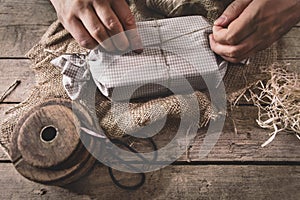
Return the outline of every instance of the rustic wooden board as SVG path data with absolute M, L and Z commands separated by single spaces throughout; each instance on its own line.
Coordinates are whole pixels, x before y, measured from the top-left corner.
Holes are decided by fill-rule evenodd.
M 10 162 L 10 160 L 8 156 L 4 151 L 1 146 L 0 149 L 0 163 L 3 162 Z
M 228 118 L 223 132 L 216 145 L 209 155 L 204 158 L 199 159 L 199 150 L 206 132 L 201 131 L 189 148 L 189 157 L 193 165 L 186 165 L 187 158 L 184 154 L 174 166 L 170 166 L 160 171 L 147 174 L 146 185 L 137 191 L 131 192 L 125 191 L 114 186 L 107 172 L 107 168 L 98 163 L 92 173 L 82 180 L 69 186 L 65 189 L 51 186 L 46 186 L 30 182 L 17 173 L 4 152 L 0 148 L 0 199 L 97 199 L 187 199 L 298 199 L 300 195 L 300 169 L 299 165 L 300 157 L 299 153 L 300 147 L 299 142 L 296 137 L 288 133 L 282 133 L 277 136 L 273 143 L 264 148 L 259 147 L 268 137 L 269 130 L 260 129 L 255 123 L 256 109 L 250 106 L 237 108 L 232 114 L 238 133 L 235 133 L 232 121 Z M 24 54 L 35 44 L 37 43 L 48 27 L 56 18 L 54 10 L 48 0 L 29 0 L 25 3 L 17 0 L 0 0 L 0 47 L 0 95 L 12 83 L 17 79 L 21 79 L 22 83 L 6 100 L 4 104 L 0 104 L 0 120 L 8 116 L 3 114 L 9 107 L 13 106 L 12 102 L 22 102 L 28 95 L 35 82 L 33 72 L 29 69 L 30 60 L 6 59 L 2 58 L 24 58 Z M 300 22 L 286 35 L 277 43 L 282 50 L 279 54 L 279 60 L 289 62 L 299 71 L 300 55 Z M 170 135 L 164 135 L 156 138 L 157 145 L 162 146 L 169 142 Z M 133 180 L 133 175 L 120 174 L 121 180 L 129 183 Z M 151 149 L 144 145 L 144 150 Z M 213 163 L 217 165 L 206 165 Z M 237 165 L 228 165 L 233 163 Z M 248 163 L 252 165 L 244 165 Z
M 293 28 L 292 29 L 292 30 L 281 39 L 278 41 L 279 49 L 280 49 L 278 52 L 278 59 L 283 60 L 290 59 L 294 59 L 300 60 L 300 27 L 298 26 Z
M 15 60 L 17 59 L 0 59 L 0 95 L 1 95 L 7 90 L 9 86 L 15 82 L 16 80 L 20 80 L 21 84 L 3 101 L 6 102 L 20 102 L 26 99 L 30 93 L 35 83 L 35 79 L 33 71 L 29 68 L 30 62 L 29 60 L 25 59 Z
M 276 162 L 296 162 L 300 161 L 300 157 L 299 153 L 300 149 L 300 140 L 297 139 L 295 135 L 285 132 L 280 133 L 271 144 L 263 148 L 261 146 L 269 137 L 271 130 L 266 130 L 261 128 L 257 125 L 255 120 L 257 117 L 257 108 L 250 106 L 242 106 L 234 109 L 230 115 L 231 117 L 227 119 L 222 132 L 217 142 L 210 153 L 204 157 L 200 153 L 200 149 L 203 145 L 203 141 L 206 136 L 206 129 L 201 129 L 198 134 L 188 147 L 188 155 L 184 154 L 177 161 L 207 162 L 235 162 L 269 162 L 267 161 Z M 154 139 L 159 149 L 165 146 L 171 141 L 171 139 L 175 136 L 176 132 L 171 133 L 156 135 Z M 142 151 L 152 152 L 152 146 L 147 141 L 135 140 L 130 139 L 131 143 L 134 142 L 132 146 Z M 185 138 L 182 138 L 176 142 L 177 146 L 185 149 L 187 145 Z M 234 121 L 237 130 L 236 134 L 234 130 L 234 126 L 232 121 Z M 167 157 L 165 160 L 169 160 Z M 171 156 L 175 154 L 170 154 Z
M 300 149 L 300 142 L 296 137 L 290 133 L 283 132 L 277 136 L 273 142 L 266 147 L 262 148 L 261 146 L 269 137 L 270 130 L 263 129 L 258 126 L 255 120 L 257 119 L 257 109 L 253 107 L 240 107 L 234 109 L 230 115 L 232 119 L 227 118 L 223 131 L 216 145 L 206 158 L 199 159 L 199 151 L 205 136 L 200 134 L 190 148 L 190 160 L 195 161 L 201 160 L 208 161 L 259 161 L 300 161 L 300 157 L 299 153 Z M 237 131 L 237 135 L 234 131 L 234 126 L 232 121 L 234 121 Z
M 24 3 L 23 1 L 13 0 L 2 0 L 0 8 L 0 47 L 1 45 L 0 56 L 3 57 L 24 57 L 24 55 L 34 44 L 38 42 L 40 38 L 47 29 L 50 24 L 56 19 L 56 14 L 49 0 L 29 0 Z
M 0 123 L 5 119 L 7 118 L 5 117 L 9 116 L 5 114 L 5 112 L 14 106 L 18 104 L 0 104 Z M 0 163 L 3 162 L 9 162 L 10 160 L 9 158 L 2 148 L 0 146 Z
M 0 59 L 0 83 L 1 81 L 0 90 L 0 95 L 13 83 L 17 80 L 21 80 L 21 84 L 3 101 L 5 102 L 22 102 L 27 98 L 35 84 L 35 77 L 34 73 L 32 69 L 30 69 L 31 61 L 27 59 Z M 300 61 L 291 59 L 290 60 L 279 61 L 290 65 L 289 69 L 291 70 L 300 72 Z M 239 103 L 242 104 L 252 104 L 242 99 Z
M 171 166 L 155 172 L 147 173 L 145 186 L 136 191 L 127 191 L 117 188 L 112 182 L 108 174 L 107 168 L 99 164 L 95 168 L 89 175 L 78 182 L 68 186 L 65 189 L 52 186 L 46 186 L 31 182 L 20 176 L 13 168 L 11 164 L 0 164 L 0 171 L 1 180 L 0 195 L 0 199 L 102 199 L 276 199 L 297 199 L 300 194 L 300 166 L 246 166 L 224 165 L 182 166 Z M 122 173 L 116 173 L 119 180 L 126 184 L 133 184 L 137 177 Z
M 0 147 L 0 163 L 3 162 L 10 162 L 8 155 L 5 153 L 4 154 L 4 150 Z
M 291 60 L 285 59 L 287 60 L 279 61 L 279 64 L 282 64 L 282 66 L 286 66 L 286 68 L 289 72 L 293 72 L 299 74 L 300 74 L 300 58 L 299 60 L 295 59 L 296 60 Z
M 267 160 L 274 161 L 299 161 L 299 143 L 294 136 L 287 133 L 283 133 L 279 135 L 272 144 L 265 148 L 260 147 L 261 144 L 268 139 L 268 134 L 270 131 L 261 129 L 255 124 L 256 114 L 256 109 L 252 107 L 241 107 L 233 112 L 233 117 L 237 126 L 237 129 L 239 134 L 235 135 L 231 120 L 227 121 L 225 130 L 213 151 L 209 154 L 207 158 L 201 159 L 201 161 L 220 161 L 229 160 L 262 161 Z M 2 83 L 0 87 L 1 89 L 1 93 L 16 79 L 21 79 L 22 81 L 21 85 L 4 101 L 9 102 L 18 102 L 24 100 L 29 93 L 34 84 L 34 75 L 29 67 L 30 61 L 26 60 L 17 60 L 6 59 L 0 60 L 1 68 L 0 67 L 1 74 L 5 75 L 0 77 Z M 205 135 L 203 133 L 198 136 L 195 142 L 190 149 L 190 158 L 194 161 L 199 161 L 199 148 Z M 168 143 L 170 135 L 166 135 L 158 139 L 158 145 L 162 145 Z M 12 105 L 1 105 L 1 117 L 2 119 L 6 117 L 3 111 Z M 181 161 L 186 161 L 186 157 L 184 156 L 179 159 Z M 1 159 L 7 160 L 6 156 L 2 156 Z
M 38 42 L 40 38 L 47 29 L 47 28 L 56 18 L 56 14 L 49 0 L 28 0 L 25 5 L 22 1 L 12 0 L 2 0 L 0 10 L 0 46 L 2 47 L 0 50 L 0 57 L 24 57 L 25 54 L 34 44 Z M 298 24 L 279 42 L 283 49 L 282 53 L 279 54 L 280 59 L 295 58 L 299 59 L 300 45 L 300 28 Z
M 280 133 L 271 144 L 263 148 L 260 146 L 269 138 L 268 134 L 272 131 L 262 129 L 256 125 L 255 120 L 257 116 L 257 111 L 255 107 L 247 106 L 237 108 L 232 112 L 231 117 L 233 119 L 228 118 L 225 124 L 224 129 L 217 143 L 209 154 L 205 157 L 199 157 L 200 148 L 203 144 L 203 140 L 206 135 L 206 131 L 204 129 L 199 131 L 199 133 L 189 147 L 189 156 L 183 155 L 177 161 L 186 161 L 190 159 L 194 162 L 198 161 L 203 162 L 265 162 L 269 161 L 274 162 L 300 162 L 300 141 L 292 134 L 284 132 Z M 157 145 L 160 148 L 169 143 L 175 133 L 169 133 L 162 135 L 158 135 L 154 138 Z M 134 147 L 140 150 L 147 151 L 151 151 L 152 147 L 148 143 L 137 140 L 134 144 Z M 11 105 L 0 104 L 0 118 L 5 118 L 4 111 L 8 109 Z M 186 146 L 185 137 L 181 140 L 177 141 L 179 146 L 184 147 Z M 232 119 L 235 121 L 237 132 L 235 135 Z M 0 157 L 0 160 L 7 160 L 7 157 Z

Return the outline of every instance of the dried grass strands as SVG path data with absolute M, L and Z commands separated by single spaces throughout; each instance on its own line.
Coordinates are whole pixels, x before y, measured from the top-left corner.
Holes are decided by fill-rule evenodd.
M 244 95 L 246 99 L 253 101 L 254 105 L 258 107 L 258 117 L 257 122 L 260 127 L 273 130 L 273 131 L 270 135 L 271 137 L 261 146 L 263 147 L 267 145 L 272 142 L 278 133 L 282 131 L 288 131 L 295 134 L 300 141 L 300 78 L 298 72 L 289 72 L 282 66 L 275 64 L 267 70 L 271 73 L 271 78 L 265 85 L 262 81 L 258 81 L 254 88 L 251 90 L 249 90 L 250 94 L 250 99 Z M 259 92 L 254 93 L 253 90 L 258 90 Z

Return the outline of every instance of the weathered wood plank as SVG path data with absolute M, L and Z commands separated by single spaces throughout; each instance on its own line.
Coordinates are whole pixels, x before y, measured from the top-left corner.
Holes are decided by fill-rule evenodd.
M 6 43 L 14 40 L 9 38 L 10 35 L 16 35 L 9 31 L 10 27 L 23 28 L 26 30 L 30 30 L 29 26 L 34 25 L 38 33 L 40 25 L 46 29 L 51 20 L 52 13 L 50 3 L 46 0 L 31 0 L 25 5 L 33 8 L 24 9 L 24 4 L 17 1 L 11 1 L 5 0 L 0 2 L 4 5 L 0 9 L 2 9 L 0 13 L 1 17 L 0 20 L 4 27 L 6 36 L 0 41 Z M 29 61 L 19 60 L 0 60 L 0 70 L 1 74 L 0 81 L 1 79 L 0 94 L 16 79 L 21 79 L 22 83 L 6 100 L 6 102 L 16 102 L 23 101 L 29 93 L 31 88 L 34 83 L 33 74 L 29 68 Z M 289 48 L 294 48 L 299 42 L 299 27 L 292 30 L 283 40 L 289 40 L 284 44 L 291 44 L 286 47 Z M 258 128 L 258 133 L 262 135 L 253 138 L 257 138 L 255 149 L 258 149 L 260 144 L 267 138 L 267 130 L 261 133 L 261 129 Z M 295 55 L 299 55 L 292 50 L 288 50 L 284 52 L 287 53 L 286 58 L 291 58 L 291 62 L 298 66 L 299 62 L 295 56 Z M 46 21 L 41 17 L 34 17 L 33 13 L 37 13 L 39 15 L 46 14 Z M 24 31 L 24 33 L 31 37 L 35 31 Z M 21 46 L 24 44 L 25 38 L 15 43 Z M 292 142 L 294 140 L 293 136 L 286 133 Z M 27 10 L 31 11 L 26 14 L 22 14 L 22 18 L 19 13 L 27 12 Z M 229 136 L 223 140 L 228 141 L 232 137 Z M 26 41 L 29 41 L 33 38 L 26 38 Z M 11 23 L 11 25 L 5 25 L 5 23 Z M 281 58 L 285 60 L 283 53 Z M 251 124 L 255 127 L 255 122 Z M 242 132 L 243 132 L 243 129 L 238 129 Z M 298 159 L 298 157 L 294 157 L 293 159 Z M 5 30 L 7 26 L 9 30 Z M 13 54 L 11 55 L 17 56 L 17 54 Z M 273 152 L 272 148 L 269 152 Z M 247 124 L 248 120 L 244 123 Z M 13 16 L 7 16 L 11 14 Z M 6 48 L 0 48 L 5 50 Z M 251 127 L 247 128 L 251 130 Z M 228 131 L 232 134 L 233 132 Z M 272 143 L 273 146 L 275 143 Z M 2 37 L 1 33 L 0 37 Z
M 188 156 L 182 155 L 177 161 L 186 161 L 190 160 L 193 162 L 230 162 L 234 161 L 241 162 L 239 161 L 250 162 L 269 162 L 267 161 L 276 162 L 289 162 L 293 161 L 298 162 L 300 161 L 300 157 L 299 153 L 300 149 L 299 141 L 293 134 L 284 132 L 280 133 L 271 144 L 263 148 L 260 146 L 269 138 L 268 134 L 272 131 L 262 129 L 256 125 L 255 120 L 257 116 L 257 112 L 256 108 L 247 106 L 237 108 L 232 112 L 231 117 L 233 119 L 228 118 L 225 124 L 223 132 L 211 152 L 204 158 L 200 157 L 200 149 L 203 144 L 203 140 L 207 134 L 204 129 L 200 130 L 194 140 L 189 146 Z M 170 142 L 172 138 L 176 133 L 170 133 L 166 134 L 161 134 L 154 137 L 156 143 L 159 148 L 161 148 Z M 133 146 L 134 147 L 141 151 L 151 151 L 152 147 L 146 142 L 135 140 Z M 4 111 L 8 109 L 10 105 L 0 105 L 0 116 L 3 120 L 7 115 L 3 115 Z M 185 138 L 179 139 L 181 140 L 176 141 L 180 147 L 184 148 L 186 145 Z M 232 119 L 235 121 L 236 128 L 238 132 L 235 135 Z M 7 158 L 3 156 L 2 160 L 7 160 Z
M 56 15 L 55 11 L 50 2 L 51 1 L 45 0 L 27 0 L 26 3 L 16 0 L 1 0 L 0 16 L 1 16 L 0 20 L 1 24 L 2 27 L 6 25 L 14 26 L 25 25 L 40 25 L 47 25 L 52 22 L 53 18 L 57 16 Z
M 6 104 L 0 103 L 0 123 L 8 116 L 5 113 L 6 111 L 16 105 L 18 104 Z M 7 155 L 1 147 L 0 148 L 0 162 L 6 162 L 10 161 L 10 160 Z
M 281 39 L 277 42 L 279 50 L 278 51 L 278 59 L 283 60 L 292 59 L 296 59 L 300 60 L 300 27 L 293 27 L 289 33 L 288 33 Z
M 239 134 L 235 135 L 233 125 L 231 121 L 227 120 L 225 128 L 218 142 L 218 143 L 208 157 L 200 160 L 203 161 L 243 160 L 248 161 L 262 161 L 266 160 L 273 161 L 300 161 L 300 156 L 298 153 L 300 149 L 299 142 L 294 136 L 288 133 L 283 133 L 278 135 L 274 142 L 265 148 L 260 147 L 261 144 L 268 139 L 269 130 L 263 130 L 256 125 L 255 119 L 257 118 L 256 109 L 252 107 L 240 107 L 232 112 L 237 128 Z M 4 75 L 0 76 L 1 83 L 0 88 L 1 94 L 16 79 L 21 79 L 22 81 L 21 85 L 4 101 L 9 102 L 19 102 L 24 100 L 30 93 L 30 91 L 34 84 L 34 75 L 29 67 L 30 61 L 26 60 L 17 60 L 5 59 L 0 61 L 0 72 Z M 190 147 L 190 158 L 194 161 L 199 161 L 199 148 L 206 133 L 202 131 L 196 139 L 194 144 Z M 159 146 L 168 143 L 170 135 L 163 135 L 157 140 Z M 182 161 L 186 161 L 185 155 L 179 159 Z M 2 112 L 0 116 L 2 119 L 6 117 Z M 296 61 L 292 63 L 300 63 Z
M 25 58 L 25 54 L 38 42 L 43 34 L 44 34 L 48 27 L 48 25 L 42 26 L 44 25 L 33 25 L 23 26 L 19 25 L 21 26 L 14 26 L 0 27 L 0 38 L 1 42 L 0 43 L 2 48 L 0 50 L 0 56 L 3 57 L 20 57 Z
M 8 59 L 1 59 L 0 62 L 0 95 L 4 93 L 9 87 L 12 84 L 17 80 L 21 80 L 21 84 L 3 101 L 6 102 L 20 102 L 26 99 L 30 93 L 35 83 L 35 79 L 33 71 L 30 69 L 29 64 L 30 66 L 30 61 L 26 59 L 22 60 Z
M 300 141 L 292 133 L 283 132 L 277 136 L 273 142 L 266 147 L 262 148 L 261 144 L 265 142 L 269 137 L 271 130 L 263 129 L 258 126 L 256 122 L 257 116 L 257 108 L 253 107 L 236 107 L 231 113 L 227 119 L 222 133 L 216 145 L 207 157 L 203 159 L 208 161 L 221 160 L 252 161 L 300 161 L 300 157 L 299 153 L 300 147 Z M 199 148 L 201 147 L 204 135 L 199 135 L 190 149 L 190 156 L 191 160 L 198 161 Z M 233 132 L 236 127 L 237 133 Z
M 35 81 L 34 72 L 30 68 L 31 61 L 26 59 L 0 59 L 0 79 L 1 83 L 0 88 L 0 96 L 15 80 L 20 79 L 21 83 L 14 92 L 5 99 L 5 102 L 19 102 L 23 101 L 27 97 L 34 85 Z M 279 61 L 290 65 L 289 69 L 300 72 L 300 60 L 287 60 Z M 253 103 L 248 102 L 241 98 L 239 104 L 245 104 L 250 105 Z
M 270 161 L 275 162 L 296 161 L 296 162 L 300 161 L 300 157 L 299 153 L 300 149 L 300 141 L 293 134 L 284 132 L 280 133 L 271 144 L 263 148 L 261 146 L 269 137 L 271 130 L 266 130 L 261 128 L 257 125 L 255 120 L 257 117 L 257 108 L 250 106 L 240 107 L 234 109 L 226 121 L 222 132 L 216 144 L 207 156 L 203 157 L 200 153 L 200 149 L 203 145 L 204 138 L 206 137 L 206 130 L 204 129 L 199 130 L 197 135 L 190 145 L 187 145 L 186 138 L 182 138 L 176 141 L 176 144 L 183 149 L 188 148 L 188 153 L 181 156 L 177 161 L 206 162 L 236 161 L 255 162 L 259 161 L 264 162 Z M 173 138 L 176 134 L 176 132 L 166 133 L 154 136 L 154 139 L 158 148 L 165 147 Z M 143 141 L 136 139 L 129 139 L 131 145 L 140 151 L 152 152 L 152 146 L 147 141 Z M 234 129 L 233 120 L 236 127 L 238 133 L 235 133 Z M 208 142 L 205 144 L 214 144 Z M 170 157 L 174 155 L 171 152 Z M 172 158 L 167 158 L 164 160 L 168 160 Z
M 0 162 L 10 162 L 10 160 L 7 154 L 6 154 L 2 148 L 1 146 L 0 148 Z
M 9 158 L 2 148 L 1 146 L 0 149 L 0 162 L 10 162 L 10 159 Z
M 300 166 L 237 166 L 229 165 L 177 166 L 170 166 L 155 172 L 147 173 L 145 185 L 136 191 L 128 191 L 117 188 L 112 182 L 105 166 L 98 164 L 95 168 L 88 176 L 77 182 L 72 184 L 65 188 L 61 188 L 52 186 L 46 186 L 31 182 L 22 177 L 13 169 L 12 164 L 0 164 L 1 187 L 0 188 L 0 198 L 3 199 L 98 199 L 281 199 L 297 199 L 300 194 Z M 131 175 L 116 172 L 120 181 L 125 184 L 133 184 L 137 179 L 136 175 Z
M 287 69 L 292 72 L 295 72 L 300 74 L 300 58 L 299 60 L 295 59 L 297 60 L 291 60 L 285 59 L 287 60 L 281 61 L 278 63 L 283 63 L 283 66 L 287 66 Z
M 0 13 L 0 47 L 1 45 L 0 56 L 3 57 L 23 57 L 26 52 L 36 43 L 37 43 L 48 27 L 56 18 L 56 14 L 49 0 L 29 0 L 25 3 L 21 1 L 13 0 L 1 0 Z
M 31 63 L 30 60 L 24 59 L 19 60 L 15 59 L 0 59 L 0 79 L 1 83 L 0 88 L 0 94 L 2 94 L 15 80 L 20 79 L 22 82 L 14 92 L 6 98 L 5 102 L 19 102 L 23 101 L 27 97 L 35 83 L 35 79 L 33 71 L 29 67 Z M 290 65 L 289 69 L 293 70 L 298 71 L 300 70 L 300 59 L 298 60 L 291 59 L 287 59 L 279 62 L 287 63 L 285 64 L 289 63 Z M 242 103 L 249 104 L 249 103 L 245 101 L 241 101 L 240 103 Z
M 47 29 L 47 28 L 56 18 L 56 13 L 48 0 L 28 0 L 25 4 L 20 1 L 12 0 L 2 0 L 0 10 L 0 46 L 2 47 L 0 50 L 0 57 L 23 57 L 26 52 L 36 43 Z M 282 46 L 283 50 L 279 55 L 280 59 L 299 58 L 300 44 L 300 27 L 298 23 L 279 43 Z

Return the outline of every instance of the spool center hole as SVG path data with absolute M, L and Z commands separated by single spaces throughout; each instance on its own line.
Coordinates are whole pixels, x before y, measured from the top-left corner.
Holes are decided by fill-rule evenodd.
M 51 142 L 56 138 L 57 134 L 57 129 L 55 127 L 51 126 L 46 126 L 48 127 L 43 128 L 41 132 L 41 139 L 43 142 L 47 142 L 47 143 Z

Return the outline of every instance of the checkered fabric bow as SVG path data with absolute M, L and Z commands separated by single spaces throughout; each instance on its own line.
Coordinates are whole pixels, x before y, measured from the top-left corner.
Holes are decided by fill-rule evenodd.
M 51 61 L 51 64 L 62 69 L 63 81 L 62 79 L 63 85 L 68 95 L 72 100 L 76 100 L 77 99 L 81 96 L 83 87 L 90 78 L 90 72 L 88 68 L 88 64 L 86 61 L 86 55 L 82 54 L 72 54 L 68 55 L 63 55 Z

